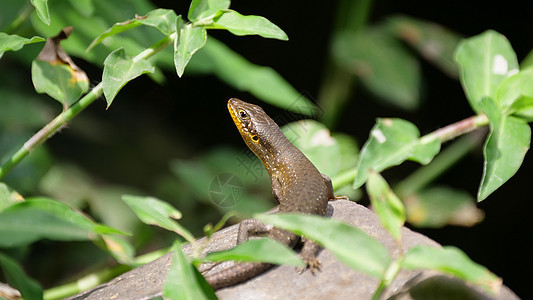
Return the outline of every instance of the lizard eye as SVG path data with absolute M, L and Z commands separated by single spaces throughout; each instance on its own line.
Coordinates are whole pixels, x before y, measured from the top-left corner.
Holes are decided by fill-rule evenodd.
M 249 118 L 248 113 L 247 115 L 246 111 L 242 110 L 239 110 L 239 115 L 241 119 L 245 120 Z

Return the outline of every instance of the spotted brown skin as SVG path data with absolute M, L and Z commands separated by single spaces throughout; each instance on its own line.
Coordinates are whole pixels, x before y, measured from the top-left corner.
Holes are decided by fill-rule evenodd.
M 279 204 L 279 212 L 325 215 L 329 199 L 336 199 L 333 193 L 331 182 L 327 176 L 321 174 L 302 152 L 295 147 L 285 136 L 277 124 L 266 114 L 262 108 L 235 98 L 228 100 L 228 110 L 239 132 L 247 145 L 263 163 L 271 179 L 273 193 Z M 233 285 L 249 279 L 264 272 L 274 265 L 266 263 L 238 263 L 231 267 L 206 276 L 206 280 L 215 289 Z M 289 247 L 294 247 L 301 238 L 293 233 L 277 228 L 270 228 L 256 219 L 248 219 L 240 223 L 237 243 L 245 242 L 252 233 L 267 233 L 267 236 Z M 320 269 L 320 263 L 315 256 L 320 246 L 309 240 L 303 239 L 304 244 L 300 255 L 312 272 Z

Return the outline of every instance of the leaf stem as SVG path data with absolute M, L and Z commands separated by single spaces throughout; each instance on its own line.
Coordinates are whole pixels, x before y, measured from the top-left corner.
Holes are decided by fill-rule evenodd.
M 60 114 L 36 133 L 5 162 L 0 167 L 0 179 L 4 177 L 6 174 L 32 151 L 41 144 L 56 133 L 75 117 L 78 114 L 97 99 L 103 94 L 103 84 L 99 82 L 91 91 Z M 161 51 L 163 49 L 172 44 L 177 35 L 176 33 L 173 33 L 160 40 L 150 47 L 146 49 L 133 58 L 133 61 L 137 61 L 142 59 L 146 59 Z

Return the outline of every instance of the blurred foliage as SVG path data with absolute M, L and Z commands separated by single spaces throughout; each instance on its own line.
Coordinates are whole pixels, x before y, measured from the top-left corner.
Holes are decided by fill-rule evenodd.
M 513 176 L 522 163 L 530 138 L 529 124 L 533 104 L 531 54 L 519 65 L 514 51 L 506 38 L 491 30 L 464 42 L 458 33 L 434 23 L 402 15 L 389 16 L 378 22 L 367 25 L 372 1 L 341 1 L 330 45 L 328 72 L 316 106 L 270 67 L 256 65 L 219 40 L 207 35 L 206 30 L 223 29 L 237 35 L 252 35 L 287 40 L 285 32 L 263 17 L 242 15 L 229 9 L 230 0 L 209 1 L 211 7 L 194 0 L 188 13 L 159 9 L 146 0 L 107 1 L 103 0 L 67 1 L 53 0 L 3 2 L 0 15 L 0 162 L 5 163 L 39 129 L 61 112 L 56 102 L 36 92 L 43 92 L 61 102 L 65 111 L 95 82 L 84 77 L 79 86 L 69 90 L 69 83 L 80 76 L 69 57 L 103 68 L 103 90 L 108 108 L 121 88 L 145 72 L 157 84 L 165 84 L 167 72 L 176 72 L 181 77 L 214 75 L 237 91 L 247 92 L 263 101 L 291 112 L 271 116 L 283 126 L 282 131 L 325 174 L 331 177 L 337 194 L 358 200 L 364 197 L 358 188 L 371 176 L 374 183 L 369 186 L 370 199 L 388 230 L 401 242 L 400 226 L 406 220 L 417 226 L 438 227 L 449 225 L 472 226 L 483 219 L 483 212 L 476 207 L 473 196 L 449 187 L 428 186 L 400 195 L 406 206 L 405 211 L 387 184 L 368 169 L 379 172 L 408 160 L 428 164 L 440 151 L 441 143 L 452 139 L 433 133 L 423 136 L 415 125 L 402 119 L 380 118 L 359 154 L 359 143 L 350 135 L 331 130 L 341 118 L 348 118 L 343 109 L 359 83 L 388 106 L 412 112 L 419 108 L 423 99 L 423 76 L 418 55 L 449 77 L 461 80 L 471 108 L 488 116 L 472 126 L 490 125 L 491 132 L 484 149 L 486 163 L 478 200 L 482 200 Z M 230 212 L 239 211 L 239 220 L 275 206 L 268 175 L 260 160 L 241 143 L 239 150 L 225 145 L 210 146 L 200 153 L 183 152 L 165 163 L 168 167 L 152 179 L 138 173 L 134 162 L 124 167 L 124 176 L 138 177 L 146 185 L 141 187 L 112 182 L 53 152 L 45 145 L 40 145 L 0 181 L 0 262 L 8 277 L 18 287 L 25 298 L 39 297 L 42 289 L 26 275 L 17 261 L 31 262 L 37 252 L 44 263 L 36 264 L 30 275 L 45 274 L 51 263 L 48 256 L 58 247 L 67 247 L 58 269 L 83 256 L 84 265 L 57 271 L 61 276 L 53 280 L 36 278 L 51 286 L 70 280 L 93 266 L 109 268 L 109 254 L 121 265 L 136 266 L 135 256 L 139 253 L 172 245 L 173 236 L 159 229 L 144 226 L 141 221 L 174 231 L 190 240 L 202 234 L 203 226 Z M 354 268 L 386 281 L 391 259 L 375 241 L 342 224 L 319 223 L 325 229 L 314 237 Z M 435 269 L 445 269 L 459 259 L 466 264 L 450 270 L 451 275 L 465 274 L 466 279 L 475 282 L 489 278 L 492 282 L 498 280 L 454 249 L 446 248 L 441 251 L 415 249 L 403 267 L 429 266 Z M 75 30 L 53 51 L 61 60 L 36 60 L 46 40 L 70 25 Z M 367 253 L 358 257 L 343 255 L 347 243 L 355 245 L 366 240 Z M 102 250 L 96 254 L 91 243 L 80 243 L 71 247 L 36 240 L 90 240 Z M 180 270 L 175 265 L 171 272 L 183 276 L 197 276 L 194 268 Z M 287 220 L 286 227 L 304 232 L 308 219 L 299 224 Z M 151 194 L 168 202 L 142 196 L 120 198 L 126 194 Z M 444 259 L 443 265 L 431 266 L 432 254 Z M 138 55 L 155 49 L 162 51 L 146 59 Z M 311 120 L 298 121 L 302 115 L 317 117 L 325 124 Z M 336 240 L 328 238 L 327 230 L 334 230 L 342 239 Z M 105 128 L 90 119 L 82 127 Z M 247 245 L 249 253 L 258 252 L 257 245 Z M 81 137 L 90 130 L 73 128 Z M 177 250 L 174 261 L 186 259 Z M 183 215 L 178 223 L 168 218 Z M 124 147 L 124 156 L 134 151 Z M 31 67 L 34 87 L 29 82 Z M 163 50 L 153 45 L 166 46 L 171 45 Z M 458 158 L 448 162 L 448 169 Z

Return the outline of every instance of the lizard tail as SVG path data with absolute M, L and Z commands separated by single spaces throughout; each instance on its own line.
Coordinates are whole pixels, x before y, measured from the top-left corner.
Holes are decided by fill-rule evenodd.
M 211 275 L 212 274 L 206 274 L 205 278 L 210 285 L 213 289 L 218 289 L 224 287 L 231 286 L 249 279 L 258 275 L 264 272 L 273 267 L 273 264 L 263 263 L 258 263 L 248 262 L 246 263 L 239 263 L 235 265 L 231 268 L 224 269 Z

